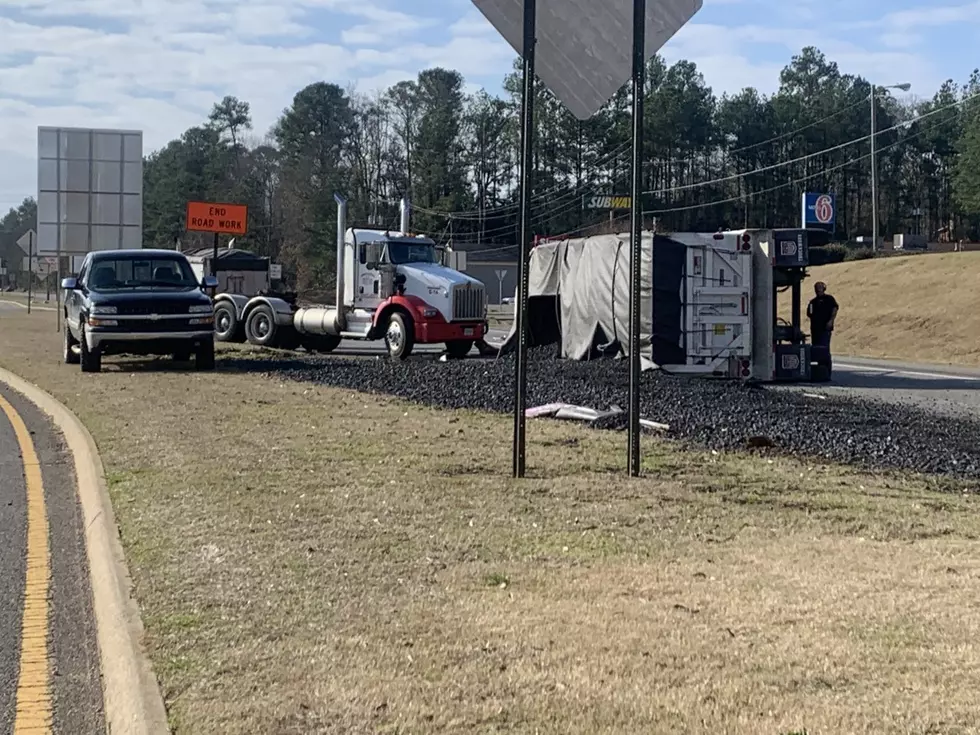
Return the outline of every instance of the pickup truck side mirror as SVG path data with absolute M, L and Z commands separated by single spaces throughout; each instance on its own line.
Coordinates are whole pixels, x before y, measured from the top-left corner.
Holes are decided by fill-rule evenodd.
M 76 278 L 72 277 L 69 277 L 62 279 L 61 284 L 62 289 L 72 291 L 78 289 L 78 282 Z
M 203 278 L 202 283 L 202 288 L 216 288 L 220 285 L 218 279 L 214 276 L 208 275 Z

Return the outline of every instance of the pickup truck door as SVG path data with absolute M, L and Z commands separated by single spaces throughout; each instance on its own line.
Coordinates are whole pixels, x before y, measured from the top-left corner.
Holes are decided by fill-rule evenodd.
M 83 279 L 86 277 L 89 270 L 87 259 L 83 264 L 77 275 L 77 287 L 66 294 L 66 313 L 68 322 L 77 327 L 80 315 L 83 283 Z

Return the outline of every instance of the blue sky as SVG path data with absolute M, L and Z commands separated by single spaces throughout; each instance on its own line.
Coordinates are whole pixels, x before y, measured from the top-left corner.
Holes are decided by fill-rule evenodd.
M 511 50 L 467 0 L 1 0 L 0 11 L 0 206 L 4 210 L 36 190 L 36 129 L 38 125 L 141 128 L 149 151 L 203 120 L 214 101 L 227 93 L 251 102 L 258 137 L 263 134 L 299 88 L 317 79 L 356 85 L 361 92 L 377 90 L 435 64 L 459 69 L 472 86 L 497 90 L 514 57 Z M 769 93 L 777 88 L 779 71 L 802 46 L 818 45 L 847 72 L 859 73 L 881 84 L 910 81 L 915 95 L 929 97 L 946 77 L 963 82 L 980 60 L 975 48 L 980 36 L 980 0 L 704 0 L 704 8 L 662 50 L 670 62 L 685 58 L 696 62 L 715 92 L 736 91 L 749 84 Z M 564 0 L 538 0 L 540 6 Z

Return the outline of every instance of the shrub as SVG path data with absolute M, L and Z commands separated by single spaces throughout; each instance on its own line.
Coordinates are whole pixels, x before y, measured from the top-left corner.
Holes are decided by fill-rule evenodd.
M 819 247 L 814 247 L 809 250 L 810 260 L 810 265 L 817 266 L 842 262 L 847 258 L 848 250 L 845 246 L 835 244 Z
M 850 261 L 872 259 L 877 257 L 877 253 L 873 249 L 865 247 L 867 248 L 853 249 L 849 250 L 846 254 L 845 260 Z

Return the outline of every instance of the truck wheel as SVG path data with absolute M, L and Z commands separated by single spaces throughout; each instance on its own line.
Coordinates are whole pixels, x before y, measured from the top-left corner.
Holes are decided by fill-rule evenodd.
M 101 351 L 97 349 L 93 351 L 89 350 L 85 333 L 84 324 L 81 331 L 80 348 L 80 358 L 79 360 L 82 372 L 89 372 L 94 373 L 101 372 Z
M 401 360 L 407 359 L 411 353 L 414 346 L 414 327 L 411 318 L 400 312 L 393 312 L 390 316 L 385 336 L 385 343 L 390 357 Z
M 72 335 L 66 322 L 64 325 L 64 360 L 65 364 L 74 365 L 79 363 L 80 359 L 79 354 L 75 350 L 79 345 Z
M 451 359 L 461 359 L 467 357 L 473 346 L 473 340 L 460 340 L 448 342 L 446 344 L 448 355 Z
M 210 371 L 215 369 L 215 351 L 214 338 L 202 340 L 197 346 L 195 354 L 195 369 L 199 371 Z
M 259 305 L 249 315 L 246 321 L 245 330 L 248 342 L 254 345 L 266 347 L 274 346 L 277 334 L 277 327 L 274 314 L 271 308 L 265 305 Z
M 234 305 L 226 302 L 222 302 L 215 306 L 214 313 L 215 337 L 219 342 L 236 342 L 240 343 L 245 341 L 244 329 L 238 318 L 237 311 Z
M 302 345 L 308 352 L 325 354 L 331 352 L 337 348 L 341 342 L 341 338 L 336 335 L 308 335 L 302 340 Z

